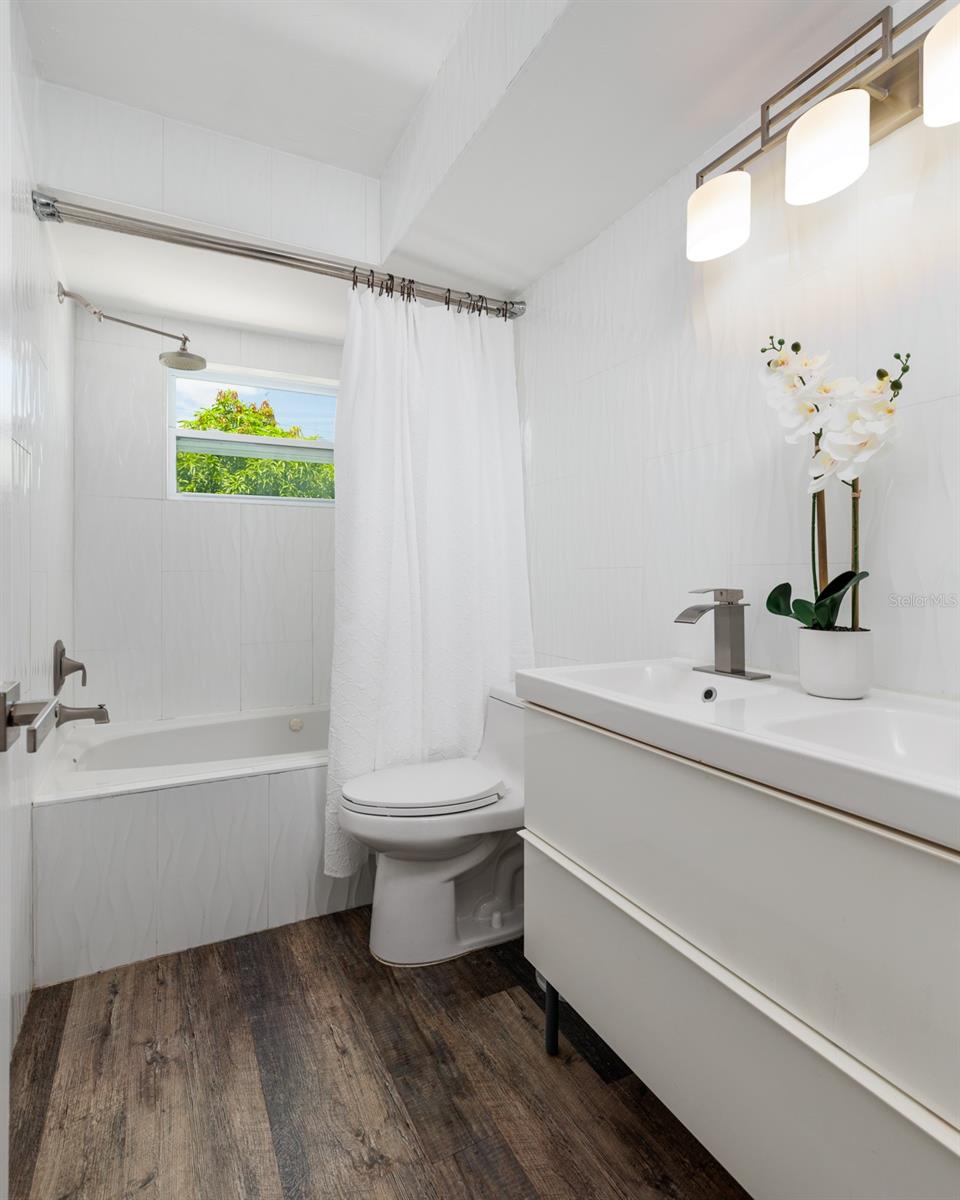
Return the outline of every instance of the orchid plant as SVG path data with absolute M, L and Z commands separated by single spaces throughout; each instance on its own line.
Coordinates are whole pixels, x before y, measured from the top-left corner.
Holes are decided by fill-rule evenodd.
M 808 491 L 811 496 L 811 562 L 815 600 L 792 600 L 789 582 L 776 586 L 766 601 L 769 612 L 794 618 L 810 629 L 835 629 L 842 598 L 851 590 L 851 629 L 859 630 L 859 582 L 869 574 L 860 570 L 860 481 L 866 466 L 887 452 L 898 431 L 897 406 L 905 375 L 909 372 L 910 353 L 894 353 L 896 375 L 883 368 L 877 370 L 873 381 L 865 385 L 853 376 L 833 376 L 827 354 L 806 354 L 798 341 L 787 346 L 785 339 L 770 335 L 768 344 L 760 348 L 765 360 L 761 375 L 770 405 L 776 411 L 788 443 L 795 444 L 812 439 Z M 851 568 L 830 581 L 828 568 L 825 488 L 834 477 L 851 490 Z

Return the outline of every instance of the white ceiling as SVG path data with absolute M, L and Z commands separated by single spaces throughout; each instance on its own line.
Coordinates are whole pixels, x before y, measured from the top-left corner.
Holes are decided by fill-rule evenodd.
M 190 318 L 230 325 L 343 341 L 348 284 L 339 280 L 208 251 L 199 250 L 68 224 L 48 224 L 60 264 L 62 281 L 69 289 L 83 292 L 96 305 L 108 311 L 132 311 Z
M 21 0 L 30 46 L 40 74 L 44 79 L 228 134 L 377 177 L 457 35 L 474 0 L 25 0 Z
M 516 295 L 551 266 L 577 249 L 760 108 L 760 103 L 877 11 L 876 0 L 574 0 L 506 93 L 503 100 L 454 165 L 389 260 L 391 271 L 483 289 L 489 295 Z

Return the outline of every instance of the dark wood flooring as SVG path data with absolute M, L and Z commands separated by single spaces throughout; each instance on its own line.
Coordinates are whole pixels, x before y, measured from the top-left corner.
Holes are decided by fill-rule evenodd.
M 562 1010 L 561 1056 L 549 1059 L 542 1050 L 542 997 L 518 941 L 429 969 L 393 970 L 374 962 L 367 950 L 369 910 L 360 909 L 144 962 L 35 992 L 12 1064 L 10 1200 L 316 1200 L 377 1197 L 428 1200 L 616 1197 L 643 1200 L 746 1200 L 744 1192 L 628 1069 L 567 1007 Z

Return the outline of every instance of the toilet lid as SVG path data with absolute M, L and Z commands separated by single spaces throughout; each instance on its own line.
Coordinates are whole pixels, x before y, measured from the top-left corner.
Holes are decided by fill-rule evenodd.
M 384 769 L 348 781 L 343 788 L 343 800 L 351 808 L 366 812 L 395 816 L 438 815 L 461 812 L 495 803 L 505 793 L 502 778 L 496 771 L 472 759 L 453 759 Z

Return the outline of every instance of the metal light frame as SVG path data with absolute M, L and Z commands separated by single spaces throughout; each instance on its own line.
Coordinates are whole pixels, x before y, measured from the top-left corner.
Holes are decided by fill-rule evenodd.
M 925 34 L 896 50 L 894 42 L 928 15 L 945 4 L 948 0 L 930 0 L 895 26 L 892 7 L 888 5 L 760 105 L 759 126 L 696 173 L 696 188 L 700 187 L 715 171 L 755 143 L 760 143 L 726 167 L 726 171 L 742 169 L 783 142 L 789 130 L 811 101 L 857 87 L 867 90 L 871 97 L 871 144 L 922 114 L 922 48 Z M 876 38 L 849 57 L 843 56 L 874 30 L 879 31 Z M 835 68 L 801 94 L 792 96 L 797 90 L 835 63 Z M 849 74 L 871 58 L 876 59 L 854 76 Z

